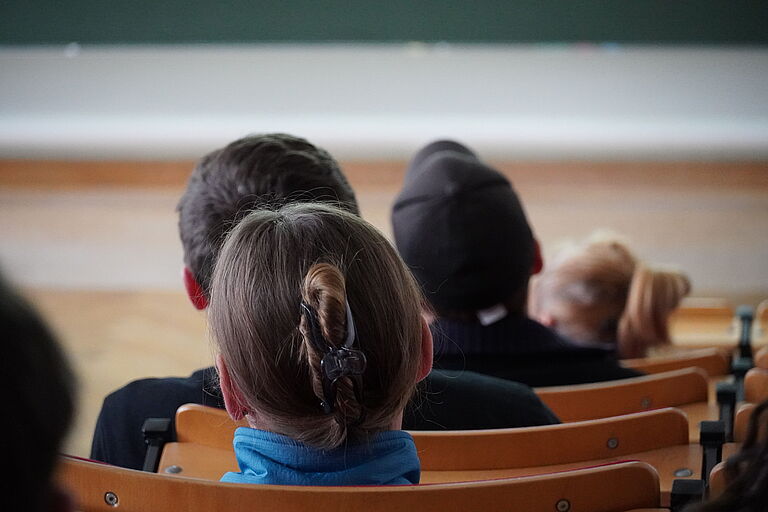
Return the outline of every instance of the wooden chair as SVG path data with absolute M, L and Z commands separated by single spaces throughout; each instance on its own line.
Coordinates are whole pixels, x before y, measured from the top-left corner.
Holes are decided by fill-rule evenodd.
M 463 471 L 526 468 L 590 461 L 630 456 L 637 457 L 638 453 L 674 446 L 685 446 L 689 445 L 688 422 L 684 414 L 675 408 L 657 410 L 594 420 L 536 427 L 470 431 L 412 431 L 424 471 Z
M 744 379 L 744 400 L 749 403 L 759 403 L 765 400 L 768 400 L 768 370 L 755 367 L 748 371 Z
M 136 471 L 72 458 L 63 458 L 56 479 L 74 494 L 79 509 L 83 512 L 112 511 L 116 509 L 122 512 L 145 511 L 159 512 L 172 511 L 198 512 L 261 511 L 301 512 L 352 511 L 364 510 L 368 512 L 411 510 L 422 512 L 443 512 L 475 510 L 489 512 L 517 510 L 535 512 L 568 511 L 617 512 L 635 509 L 658 509 L 660 502 L 658 478 L 654 469 L 642 462 L 629 462 L 545 475 L 477 482 L 404 486 L 322 487 L 229 484 Z
M 755 359 L 754 362 L 755 366 L 759 368 L 768 369 L 768 346 L 761 348 L 755 355 Z M 766 320 L 765 329 L 768 330 L 768 322 Z
M 708 416 L 712 411 L 707 407 L 708 395 L 707 374 L 702 370 L 695 367 L 640 377 L 590 384 L 539 388 L 535 390 L 537 394 L 563 422 L 570 422 L 609 417 L 666 407 L 678 407 L 687 412 L 686 406 L 698 404 Z M 694 420 L 717 419 L 716 406 L 714 417 L 689 418 L 689 423 Z
M 679 410 L 670 408 L 595 420 L 537 427 L 472 431 L 412 431 L 422 465 L 422 482 L 427 483 L 480 480 L 546 473 L 630 459 L 644 461 L 656 468 L 661 478 L 661 492 L 666 496 L 676 478 L 698 476 L 701 465 L 702 449 L 698 444 L 690 444 L 686 416 Z M 223 411 L 198 405 L 184 405 L 178 411 L 176 417 L 178 442 L 166 444 L 157 470 L 183 476 L 216 480 L 225 472 L 238 470 L 231 442 L 236 426 Z M 732 449 L 726 446 L 726 454 Z
M 725 460 L 716 465 L 711 471 L 709 481 L 709 499 L 713 499 L 720 496 L 726 488 L 727 484 L 725 476 Z
M 746 438 L 750 419 L 753 412 L 757 405 L 753 403 L 748 403 L 742 405 L 738 410 L 735 417 L 734 430 L 734 442 L 743 443 Z
M 730 359 L 723 349 L 710 349 L 692 350 L 670 356 L 627 359 L 621 361 L 622 366 L 635 369 L 647 374 L 654 374 L 687 368 L 695 367 L 703 369 L 709 377 L 723 376 L 730 374 Z
M 766 343 L 768 340 L 768 298 L 759 303 L 756 309 L 755 323 L 753 331 L 753 338 L 759 343 Z
M 688 422 L 684 413 L 674 408 L 657 410 L 587 421 L 535 427 L 465 431 L 412 431 L 423 471 L 463 471 L 526 468 L 614 458 L 673 446 L 688 445 Z M 234 430 L 243 423 L 234 423 L 223 410 L 188 403 L 178 409 L 176 416 L 177 444 L 187 444 L 231 451 Z M 165 458 L 162 467 L 167 467 L 169 458 Z M 172 449 L 174 442 L 165 446 Z M 225 471 L 234 469 L 228 466 Z
M 682 306 L 669 316 L 670 332 L 674 345 L 689 348 L 703 348 L 723 346 L 732 346 L 737 338 L 737 325 L 734 308 L 725 299 L 685 299 Z

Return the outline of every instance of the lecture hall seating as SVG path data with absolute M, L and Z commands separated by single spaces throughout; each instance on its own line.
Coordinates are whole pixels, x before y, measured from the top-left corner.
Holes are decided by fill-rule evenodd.
M 513 510 L 536 512 L 568 511 L 619 512 L 641 509 L 659 510 L 660 502 L 658 476 L 653 468 L 643 462 L 626 462 L 545 475 L 474 482 L 404 486 L 323 487 L 230 484 L 131 470 L 73 458 L 63 457 L 56 477 L 59 483 L 73 493 L 79 510 L 83 512 L 119 511 L 124 512 L 202 512 L 261 511 L 302 512 L 349 511 L 386 512 L 415 509 L 421 512 L 463 512 L 470 510 L 489 512 L 506 512 Z
M 710 378 L 728 375 L 730 371 L 730 358 L 728 352 L 722 349 L 711 348 L 686 351 L 669 356 L 628 359 L 621 360 L 622 366 L 632 368 L 647 374 L 654 374 L 694 367 L 703 369 Z
M 691 441 L 698 439 L 698 426 L 700 421 L 719 419 L 720 412 L 717 403 L 710 402 L 707 374 L 698 367 L 678 370 L 634 378 L 590 384 L 539 388 L 535 390 L 539 396 L 563 422 L 569 422 L 608 417 L 666 407 L 675 407 L 684 411 L 688 416 Z
M 467 481 L 528 475 L 567 470 L 630 459 L 648 462 L 659 474 L 665 504 L 675 478 L 697 478 L 701 467 L 702 449 L 698 443 L 689 444 L 688 423 L 684 414 L 676 409 L 669 408 L 621 416 L 566 424 L 523 428 L 476 431 L 412 431 L 422 465 L 422 483 Z M 225 472 L 238 470 L 231 444 L 235 426 L 224 411 L 191 403 L 178 409 L 176 420 L 178 442 L 165 444 L 157 470 L 182 476 L 216 480 Z M 726 454 L 735 451 L 734 445 L 725 445 Z

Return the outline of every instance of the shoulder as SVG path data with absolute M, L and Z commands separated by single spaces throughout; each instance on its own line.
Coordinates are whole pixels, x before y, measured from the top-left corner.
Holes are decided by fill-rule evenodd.
M 206 368 L 197 371 L 187 377 L 149 378 L 135 380 L 109 394 L 104 400 L 98 422 L 122 422 L 129 418 L 139 421 L 151 417 L 166 417 L 173 418 L 178 407 L 186 403 L 195 403 L 218 407 L 222 407 L 221 403 L 220 392 L 211 379 L 213 368 Z
M 504 428 L 559 423 L 558 419 L 540 399 L 530 387 L 524 384 L 469 371 L 433 370 L 421 386 L 418 405 L 413 412 L 419 423 L 426 421 L 439 428 L 453 429 Z M 428 425 L 423 429 L 431 429 Z
M 145 403 L 149 404 L 161 402 L 176 402 L 180 400 L 186 400 L 193 403 L 203 403 L 218 398 L 218 392 L 212 379 L 213 368 L 206 368 L 197 371 L 187 377 L 148 378 L 135 380 L 109 394 L 105 399 L 105 406 L 139 406 Z

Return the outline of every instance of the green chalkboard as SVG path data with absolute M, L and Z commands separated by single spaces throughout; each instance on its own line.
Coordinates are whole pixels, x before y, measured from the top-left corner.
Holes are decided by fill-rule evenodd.
M 267 1 L 217 0 L 0 0 L 0 45 L 30 45 L 70 43 L 95 44 L 249 43 L 264 42 L 399 42 L 406 41 L 479 43 L 540 42 L 548 43 L 597 42 L 685 44 L 768 44 L 768 0 L 760 0 L 380 0 L 376 1 L 310 0 L 271 0 Z

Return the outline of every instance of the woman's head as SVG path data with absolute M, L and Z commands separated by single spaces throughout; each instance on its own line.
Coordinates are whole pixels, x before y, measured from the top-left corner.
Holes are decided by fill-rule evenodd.
M 669 343 L 668 316 L 691 290 L 688 278 L 680 272 L 649 268 L 635 258 L 628 248 L 618 240 L 602 237 L 592 237 L 585 242 L 562 251 L 538 277 L 532 287 L 531 314 L 544 323 L 551 326 L 563 335 L 576 341 L 590 343 L 616 343 L 620 356 L 626 358 L 644 356 L 649 348 Z
M 209 319 L 212 335 L 220 350 L 219 367 L 228 410 L 236 417 L 246 415 L 252 425 L 279 433 L 320 448 L 331 449 L 347 440 L 358 441 L 375 432 L 392 429 L 419 379 L 427 373 L 431 364 L 431 339 L 420 315 L 421 297 L 416 284 L 393 248 L 376 229 L 353 214 L 318 204 L 293 204 L 274 211 L 260 209 L 249 214 L 227 236 L 213 273 Z M 367 363 L 358 387 L 354 375 L 344 375 L 335 382 L 334 397 L 327 397 L 321 361 L 328 352 L 340 349 L 346 344 L 349 349 L 361 351 Z M 349 347 L 347 307 L 350 312 L 356 336 Z M 325 411 L 321 402 L 332 401 Z

